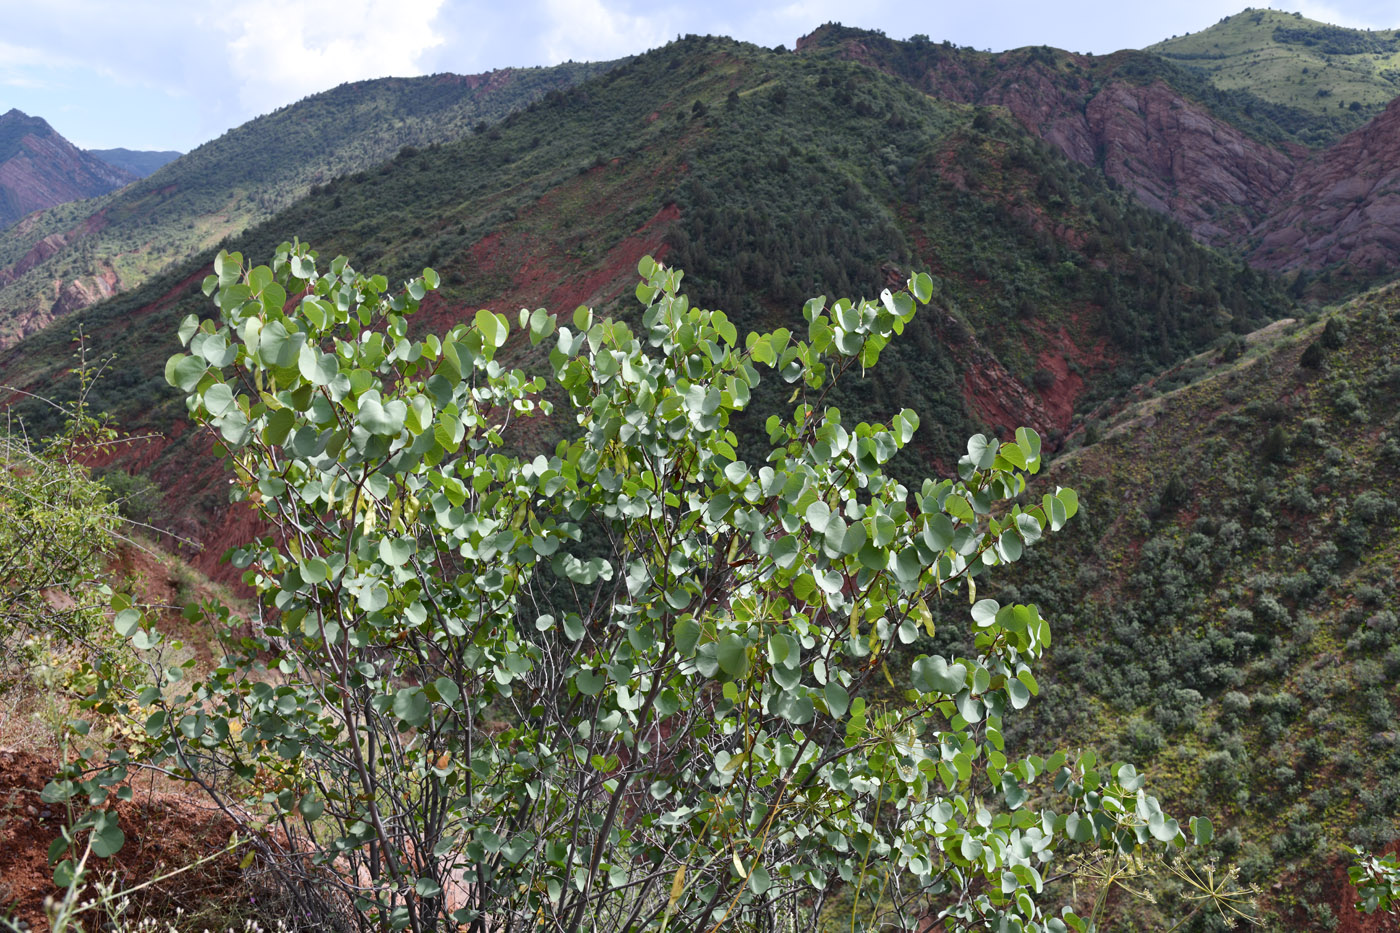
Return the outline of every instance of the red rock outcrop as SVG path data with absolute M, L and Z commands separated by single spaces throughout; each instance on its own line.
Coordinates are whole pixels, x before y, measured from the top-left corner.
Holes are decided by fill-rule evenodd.
M 1400 98 L 1396 98 L 1377 118 L 1306 162 L 1272 206 L 1268 216 L 1254 230 L 1259 242 L 1250 256 L 1253 265 L 1274 270 L 1299 268 L 1313 270 L 1340 263 L 1371 275 L 1400 267 Z
M 838 54 L 899 76 L 932 96 L 961 103 L 1005 107 L 1026 129 L 1079 163 L 1098 167 L 1150 208 L 1170 214 L 1202 241 L 1215 245 L 1239 245 L 1266 216 L 1269 204 L 1287 187 L 1306 150 L 1301 147 L 1275 147 L 1254 139 L 1160 80 L 1144 83 L 1120 76 L 1135 66 L 1139 52 L 1100 57 L 1084 56 L 1044 49 L 1024 49 L 993 55 L 929 44 L 918 55 L 896 54 L 896 46 L 882 37 L 866 35 L 837 41 Z M 798 43 L 799 50 L 813 48 L 831 39 L 820 30 Z
M 1294 173 L 1296 153 L 1288 153 L 1256 141 L 1159 81 L 1146 86 L 1113 80 L 1085 104 L 1089 138 L 1102 154 L 1103 171 L 1133 193 L 1143 204 L 1172 215 L 1201 240 L 1218 246 L 1237 241 L 1262 217 L 1272 199 L 1287 186 Z

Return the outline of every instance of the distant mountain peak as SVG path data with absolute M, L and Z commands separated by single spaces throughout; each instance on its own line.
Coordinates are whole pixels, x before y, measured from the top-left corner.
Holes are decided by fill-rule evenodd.
M 136 175 L 77 148 L 49 125 L 42 117 L 32 116 L 13 108 L 0 116 L 0 230 L 9 227 L 27 214 L 70 201 L 98 196 L 130 183 Z
M 113 166 L 131 173 L 140 178 L 145 178 L 163 166 L 180 157 L 183 153 L 173 150 L 158 151 L 152 150 L 132 150 L 121 147 L 109 149 L 96 149 L 88 150 L 89 154 L 94 156 Z

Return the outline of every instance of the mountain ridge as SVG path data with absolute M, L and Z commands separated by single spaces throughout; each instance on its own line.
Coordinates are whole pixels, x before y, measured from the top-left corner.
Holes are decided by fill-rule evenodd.
M 182 152 L 173 150 L 133 150 L 119 147 L 108 149 L 92 149 L 87 151 L 107 163 L 141 178 L 148 176 L 166 164 L 182 155 Z
M 32 117 L 14 108 L 0 115 L 0 232 L 11 227 L 28 214 L 68 202 L 101 195 L 135 181 L 136 175 L 79 149 L 59 134 L 42 117 Z
M 0 234 L 0 347 L 72 311 L 144 280 L 161 269 L 242 230 L 341 174 L 378 165 L 405 147 L 426 146 L 463 136 L 544 94 L 612 66 L 607 62 L 491 71 L 477 75 L 438 74 L 419 78 L 388 78 L 344 84 L 259 117 L 181 156 L 125 190 L 74 204 L 66 204 L 29 219 L 24 226 Z
M 977 105 L 1005 107 L 1024 127 L 1081 164 L 1096 167 L 1148 206 L 1171 215 L 1203 242 L 1244 252 L 1258 269 L 1314 273 L 1333 267 L 1343 288 L 1372 283 L 1400 263 L 1400 207 L 1392 192 L 1400 181 L 1398 96 L 1363 124 L 1321 147 L 1308 148 L 1267 120 L 1231 122 L 1255 103 L 1236 89 L 1215 97 L 1187 79 L 1187 93 L 1172 85 L 1182 74 L 1135 51 L 1088 57 L 1039 47 L 994 54 L 925 42 L 897 42 L 877 33 L 829 24 L 799 41 L 799 50 L 813 54 L 834 54 L 878 67 L 935 96 Z

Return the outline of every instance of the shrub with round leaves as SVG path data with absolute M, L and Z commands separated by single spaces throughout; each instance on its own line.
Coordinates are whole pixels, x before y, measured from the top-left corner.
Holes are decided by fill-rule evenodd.
M 1050 644 L 1050 626 L 1037 607 L 976 598 L 976 583 L 1073 518 L 1078 500 L 1067 488 L 1029 498 L 1025 479 L 1042 465 L 1040 438 L 1025 428 L 1006 441 L 974 436 L 953 478 L 906 486 L 886 471 L 920 426 L 908 409 L 883 424 L 850 424 L 822 401 L 832 382 L 873 366 L 932 294 L 928 275 L 870 301 L 808 301 L 802 330 L 740 336 L 722 312 L 692 307 L 680 290 L 682 273 L 643 258 L 636 294 L 644 310 L 629 324 L 580 308 L 568 319 L 522 309 L 515 335 L 507 318 L 483 309 L 442 336 L 411 336 L 408 319 L 439 279 L 430 269 L 392 295 L 384 277 L 356 274 L 342 257 L 324 267 L 304 244 L 284 244 L 268 267 L 222 253 L 205 285 L 218 315 L 185 320 L 167 375 L 233 466 L 236 498 L 259 510 L 270 534 L 231 553 L 265 608 L 254 637 L 228 638 L 229 657 L 198 684 L 171 679 L 141 695 L 158 762 L 215 793 L 296 880 L 314 860 L 371 927 L 394 929 L 709 930 L 809 923 L 842 890 L 870 924 L 1045 931 L 1087 928 L 1050 881 L 1065 847 L 1102 859 L 1187 845 L 1131 765 L 1100 766 L 1093 754 L 1008 755 L 1002 721 L 1039 691 L 1032 668 Z M 793 386 L 787 410 L 768 413 L 760 438 L 741 441 L 730 421 L 747 409 L 761 377 Z M 968 657 L 916 656 L 897 650 L 938 625 L 970 625 L 975 647 Z M 119 710 L 134 686 L 110 682 L 92 702 Z M 555 388 L 516 367 L 547 356 Z M 129 628 L 154 658 L 161 640 L 145 621 Z M 537 442 L 544 426 L 568 435 L 551 450 Z M 1197 843 L 1211 835 L 1205 820 L 1190 825 Z

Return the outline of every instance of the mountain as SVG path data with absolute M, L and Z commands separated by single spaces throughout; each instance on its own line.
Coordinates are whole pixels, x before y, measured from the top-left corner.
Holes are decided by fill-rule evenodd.
M 728 311 L 740 330 L 801 325 L 801 300 L 814 295 L 873 295 L 914 268 L 936 275 L 936 299 L 884 353 L 878 371 L 828 398 L 856 421 L 910 406 L 924 419 L 904 475 L 945 472 L 971 432 L 1034 425 L 1058 454 L 1044 482 L 1079 489 L 1083 510 L 1056 543 L 1030 552 L 1023 572 L 988 596 L 1037 601 L 1058 624 L 1034 724 L 1007 737 L 1021 751 L 1042 750 L 1066 734 L 1142 763 L 1172 810 L 1217 818 L 1215 853 L 1262 887 L 1266 929 L 1362 929 L 1350 907 L 1337 844 L 1383 845 L 1400 835 L 1395 679 L 1400 666 L 1395 604 L 1400 477 L 1400 290 L 1380 290 L 1320 315 L 1297 306 L 1274 271 L 1289 252 L 1338 275 L 1385 243 L 1380 220 L 1330 244 L 1323 232 L 1243 258 L 1273 218 L 1374 203 L 1386 214 L 1394 113 L 1388 109 L 1324 146 L 1307 140 L 1331 123 L 1305 111 L 1284 126 L 1276 103 L 1212 85 L 1207 77 L 1145 52 L 1089 57 L 1033 47 L 999 55 L 828 26 L 791 53 L 693 36 L 541 97 L 498 123 L 450 142 L 402 149 L 391 160 L 326 181 L 228 242 L 256 262 L 293 235 L 398 282 L 430 264 L 445 282 L 411 326 L 437 331 L 482 307 L 568 312 L 580 303 L 633 315 L 636 259 L 647 252 L 683 269 L 692 300 Z M 228 580 L 236 572 L 216 563 L 225 546 L 258 534 L 247 510 L 227 504 L 227 476 L 161 373 L 183 315 L 212 313 L 198 287 L 213 257 L 211 248 L 0 353 L 0 382 L 58 399 L 73 397 L 71 328 L 81 324 L 90 354 L 117 358 L 87 397 L 139 438 L 96 463 L 114 485 L 155 482 L 160 525 L 209 546 L 194 562 Z M 14 405 L 34 437 L 56 427 L 54 411 L 30 401 Z M 1124 929 L 1166 929 L 1151 905 L 1123 904 Z M 946 647 L 966 623 L 950 606 L 948 623 L 910 650 Z M 504 348 L 504 363 L 542 370 L 541 354 L 518 341 Z M 758 421 L 787 397 L 765 383 L 754 405 Z M 568 428 L 544 422 L 537 429 L 542 449 Z M 1351 177 L 1371 187 L 1322 196 Z
M 1216 88 L 1214 76 L 1199 74 L 1146 52 L 1128 51 L 1106 56 L 1082 56 L 1041 47 L 993 54 L 920 39 L 898 42 L 878 33 L 828 24 L 799 42 L 798 49 L 858 61 L 891 74 L 938 98 L 1007 109 L 1025 128 L 1081 164 L 1094 167 L 1150 208 L 1169 214 L 1205 243 L 1245 252 L 1256 269 L 1328 274 L 1317 285 L 1334 296 L 1381 280 L 1400 263 L 1400 210 L 1394 201 L 1400 174 L 1400 105 L 1358 108 L 1345 123 L 1359 127 L 1339 137 L 1331 117 L 1303 111 L 1289 112 L 1239 87 Z M 1238 43 L 1252 35 L 1261 43 L 1298 22 L 1290 15 L 1248 16 L 1226 21 Z M 1390 35 L 1344 30 L 1357 43 L 1370 34 L 1384 45 Z M 1322 138 L 1328 144 L 1309 149 L 1302 141 Z M 1377 87 L 1392 88 L 1391 79 L 1382 78 Z
M 1383 53 L 1393 36 L 1333 28 L 1269 11 L 1248 11 L 1194 36 L 1175 39 L 1146 51 L 1087 57 L 1038 46 L 994 55 L 917 37 L 901 43 L 874 32 L 829 24 L 797 42 L 800 54 L 848 59 L 885 72 L 945 101 L 1006 108 L 1029 131 L 1133 194 L 1142 203 L 1183 223 L 1203 243 L 1249 253 L 1258 268 L 1309 270 L 1308 294 L 1336 295 L 1376 281 L 1369 269 L 1390 261 L 1390 253 L 1357 255 L 1361 267 L 1351 266 L 1344 247 L 1296 232 L 1326 226 L 1337 210 L 1312 215 L 1336 185 L 1327 151 L 1345 131 L 1365 125 L 1396 73 Z M 465 78 L 449 76 L 347 85 L 246 125 L 178 160 L 111 202 L 97 201 L 35 217 L 0 237 L 0 347 L 78 307 L 125 288 L 266 217 L 339 174 L 377 164 L 405 145 L 417 147 L 458 137 L 483 116 L 496 116 L 602 68 L 572 65 Z M 1361 92 L 1348 83 L 1365 70 L 1375 78 L 1357 109 L 1304 107 L 1269 83 L 1257 89 L 1213 58 L 1192 58 L 1217 44 L 1241 62 L 1269 51 L 1275 63 L 1285 50 L 1301 61 L 1329 55 L 1335 68 L 1301 65 L 1279 86 L 1305 79 L 1336 97 Z M 1387 213 L 1383 204 L 1352 222 L 1384 229 Z M 1341 267 L 1321 279 L 1310 274 L 1340 263 Z
M 798 49 L 859 61 L 899 77 L 924 92 L 945 100 L 1005 108 L 1028 130 L 1082 165 L 1094 167 L 1153 209 L 1170 214 L 1203 241 L 1220 246 L 1238 244 L 1265 215 L 1273 197 L 1287 186 L 1303 150 L 1284 129 L 1253 112 L 1253 100 L 1243 93 L 1223 93 L 1199 77 L 1147 53 L 1131 51 L 1091 57 L 1038 46 L 994 54 L 919 39 L 901 42 L 876 33 L 828 24 L 799 42 Z
M 411 79 L 389 78 L 342 85 L 251 121 L 186 154 L 121 192 L 72 204 L 30 217 L 0 235 L 0 347 L 74 310 L 126 289 L 259 221 L 339 175 L 377 165 L 406 147 L 426 146 L 458 138 L 549 92 L 611 67 L 611 63 L 569 64 L 546 68 L 506 69 L 474 76 L 443 74 Z
M 1225 18 L 1210 28 L 1149 46 L 1147 50 L 1202 74 L 1223 91 L 1243 90 L 1277 108 L 1273 113 L 1282 122 L 1299 121 L 1301 136 L 1314 144 L 1327 143 L 1376 115 L 1400 90 L 1400 30 L 1371 31 L 1339 27 L 1305 18 L 1300 14 L 1265 9 L 1245 11 Z
M 161 167 L 179 157 L 182 153 L 172 150 L 162 151 L 140 150 L 131 150 L 123 148 L 88 150 L 88 152 L 111 165 L 126 171 L 139 178 L 147 177 Z
M 401 152 L 390 164 L 331 181 L 230 244 L 250 257 L 269 257 L 279 241 L 293 235 L 397 280 L 431 264 L 446 284 L 418 326 L 443 327 L 474 307 L 571 309 L 582 302 L 624 312 L 631 308 L 636 260 L 648 252 L 684 268 L 692 299 L 727 311 L 741 329 L 799 324 L 796 312 L 810 295 L 873 295 L 914 267 L 938 275 L 939 307 L 886 353 L 882 379 L 835 398 L 858 411 L 905 403 L 928 413 L 920 457 L 945 459 L 972 430 L 1030 424 L 1054 441 L 1077 424 L 1075 414 L 1229 334 L 1254 329 L 1291 306 L 1277 284 L 1195 242 L 1185 229 L 1108 187 L 1100 173 L 1072 162 L 993 112 L 936 100 L 879 71 L 840 58 L 765 51 L 726 40 L 693 38 L 641 57 L 569 90 L 554 92 L 487 131 L 449 144 Z M 97 348 L 119 354 L 121 372 L 95 389 L 91 400 L 132 427 L 168 431 L 184 414 L 161 383 L 179 317 L 207 309 L 196 289 L 213 255 L 207 253 L 134 291 L 24 341 L 0 359 L 6 382 L 48 393 L 68 391 L 69 331 L 79 323 Z M 220 484 L 204 499 L 187 477 L 171 506 L 189 520 L 182 533 L 204 540 L 227 539 Z M 179 444 L 136 457 L 135 465 L 175 482 L 193 455 Z M 45 412 L 30 411 L 31 431 L 43 433 Z
M 105 194 L 134 180 L 137 175 L 76 148 L 59 134 L 42 118 L 28 116 L 15 108 L 0 115 L 0 231 L 10 227 L 28 214 L 71 201 Z
M 1396 98 L 1376 119 L 1301 165 L 1287 187 L 1274 198 L 1269 215 L 1252 233 L 1257 242 L 1250 256 L 1255 264 L 1264 268 L 1316 270 L 1337 267 L 1360 277 L 1383 278 L 1391 276 L 1400 263 L 1400 97 Z

